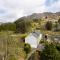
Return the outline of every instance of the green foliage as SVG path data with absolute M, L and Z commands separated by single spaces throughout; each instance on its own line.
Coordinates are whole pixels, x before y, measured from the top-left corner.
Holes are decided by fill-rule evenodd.
M 5 24 L 1 24 L 0 27 L 0 31 L 5 30 L 3 31 L 8 31 L 6 30 L 11 31 L 15 31 L 16 29 L 16 25 L 13 23 L 3 23 Z
M 41 60 L 60 60 L 60 56 L 59 52 L 56 48 L 54 44 L 48 44 L 44 47 L 46 48 L 41 52 Z
M 50 21 L 48 21 L 45 26 L 46 29 L 48 30 L 52 30 L 52 22 Z
M 44 43 L 44 41 L 40 41 L 40 43 Z
M 57 44 L 56 47 L 59 52 L 60 50 L 60 44 Z
M 20 20 L 15 21 L 16 27 L 16 32 L 23 33 L 25 33 L 29 31 L 31 27 L 31 22 L 30 21 L 26 21 L 22 19 Z
M 27 55 L 31 50 L 31 46 L 29 44 L 25 43 L 24 46 L 24 50 L 26 53 Z

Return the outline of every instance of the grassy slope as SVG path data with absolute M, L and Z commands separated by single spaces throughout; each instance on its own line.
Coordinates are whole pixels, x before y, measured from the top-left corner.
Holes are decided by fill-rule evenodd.
M 8 55 L 13 55 L 17 57 L 15 58 L 19 58 L 19 56 L 25 58 L 26 55 L 23 49 L 23 44 L 25 44 L 20 42 L 22 41 L 20 41 L 22 36 L 26 35 L 24 34 L 20 35 L 22 34 L 16 34 L 10 31 L 4 31 L 0 32 L 0 54 L 3 54 L 3 51 L 5 55 L 7 49 L 8 53 Z

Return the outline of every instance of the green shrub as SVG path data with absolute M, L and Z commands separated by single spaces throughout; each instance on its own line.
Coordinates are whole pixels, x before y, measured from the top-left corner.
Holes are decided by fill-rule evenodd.
M 48 30 L 52 30 L 52 22 L 50 21 L 48 21 L 45 26 L 46 29 Z
M 25 43 L 24 46 L 24 50 L 26 53 L 27 55 L 31 50 L 31 46 L 29 44 Z
M 46 46 L 45 44 L 45 48 L 41 53 L 41 60 L 60 60 L 60 55 L 58 50 L 57 50 L 55 45 L 53 44 L 47 44 Z

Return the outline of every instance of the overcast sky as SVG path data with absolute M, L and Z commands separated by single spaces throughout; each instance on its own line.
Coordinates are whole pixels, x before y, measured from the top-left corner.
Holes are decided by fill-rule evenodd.
M 29 15 L 33 13 L 37 13 L 48 12 L 56 12 L 60 11 L 60 0 L 0 0 L 0 22 L 12 22 L 19 18 L 23 16 Z

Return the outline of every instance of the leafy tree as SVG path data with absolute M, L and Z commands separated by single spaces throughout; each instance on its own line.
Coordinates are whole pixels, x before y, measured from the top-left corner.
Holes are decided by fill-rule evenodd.
M 50 21 L 48 21 L 45 26 L 46 29 L 48 30 L 52 30 L 52 22 Z
M 25 33 L 29 31 L 31 27 L 31 23 L 32 22 L 28 21 L 21 19 L 22 20 L 18 20 L 15 22 L 16 26 L 16 32 L 23 33 Z
M 25 33 L 25 22 L 23 20 L 21 23 L 20 21 L 17 25 L 16 23 L 16 31 L 21 33 Z

